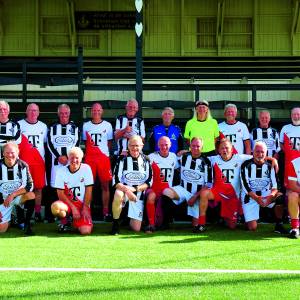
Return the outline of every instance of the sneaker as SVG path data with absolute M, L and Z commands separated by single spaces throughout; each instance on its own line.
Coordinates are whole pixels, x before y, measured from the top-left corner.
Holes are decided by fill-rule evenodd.
M 35 212 L 35 214 L 34 219 L 36 223 L 38 223 L 42 222 L 42 220 L 41 213 L 37 212 Z
M 282 224 L 276 224 L 274 230 L 275 233 L 282 234 L 288 234 L 289 232 L 290 231 L 286 230 Z
M 145 232 L 145 233 L 150 234 L 155 232 L 155 228 L 154 225 L 148 225 L 147 227 L 146 225 Z
M 31 228 L 31 226 L 25 225 L 24 230 L 24 234 L 28 236 L 31 236 L 35 235 Z
M 70 225 L 68 224 L 58 224 L 58 232 L 60 233 L 64 233 L 71 232 L 72 229 Z
M 202 233 L 206 231 L 206 226 L 204 225 L 197 225 L 196 227 L 195 225 L 192 231 L 194 233 Z
M 112 228 L 110 234 L 113 235 L 118 235 L 119 233 L 119 225 L 118 220 L 113 220 Z
M 298 239 L 299 237 L 299 229 L 292 229 L 289 234 L 289 238 L 294 239 Z

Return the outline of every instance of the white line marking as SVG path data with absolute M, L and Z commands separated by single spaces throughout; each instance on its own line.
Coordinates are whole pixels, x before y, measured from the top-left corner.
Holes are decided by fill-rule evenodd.
M 0 272 L 22 271 L 29 272 L 87 272 L 110 273 L 229 273 L 234 274 L 238 273 L 249 274 L 300 274 L 300 270 L 237 270 L 215 269 L 153 269 L 149 268 L 145 269 L 128 269 L 130 268 L 124 269 L 120 269 L 98 268 L 42 268 L 34 267 L 22 268 L 14 267 L 16 268 L 5 267 L 1 267 Z

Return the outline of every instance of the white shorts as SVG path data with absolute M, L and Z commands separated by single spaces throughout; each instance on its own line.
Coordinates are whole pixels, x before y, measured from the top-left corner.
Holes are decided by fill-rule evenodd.
M 0 210 L 2 217 L 0 219 L 1 219 L 0 224 L 6 223 L 10 221 L 11 219 L 11 217 L 12 211 L 15 205 L 20 205 L 21 203 L 21 196 L 18 196 L 11 202 L 9 207 L 5 207 L 2 203 L 0 206 Z
M 256 201 L 251 198 L 250 198 L 249 202 L 245 204 L 246 203 L 242 203 L 242 206 L 244 214 L 245 222 L 249 222 L 251 221 L 258 220 L 259 218 L 259 214 L 260 206 Z M 271 203 L 266 207 L 270 208 L 274 207 L 275 203 Z
M 194 195 L 186 190 L 186 189 L 179 185 L 172 187 L 172 189 L 178 194 L 179 198 L 178 200 L 173 200 L 173 202 L 177 205 L 179 205 L 184 202 L 189 200 L 189 199 Z M 187 213 L 188 215 L 193 217 L 194 218 L 198 218 L 199 216 L 199 200 L 197 200 L 194 204 L 193 206 L 188 206 L 187 209 Z
M 55 183 L 55 181 L 56 175 L 59 169 L 65 166 L 62 165 L 60 164 L 57 165 L 53 165 L 51 169 L 51 173 L 50 186 L 53 187 L 54 187 Z
M 130 201 L 125 195 L 124 206 L 127 201 L 129 202 L 128 209 L 128 217 L 132 219 L 139 220 L 137 221 L 141 221 L 143 220 L 144 202 L 145 201 L 140 200 L 134 201 Z

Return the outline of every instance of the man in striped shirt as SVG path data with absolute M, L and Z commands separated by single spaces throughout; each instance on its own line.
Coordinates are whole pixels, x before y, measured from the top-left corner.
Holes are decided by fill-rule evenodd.
M 140 231 L 143 217 L 145 194 L 146 189 L 150 187 L 152 183 L 152 171 L 149 159 L 142 153 L 143 144 L 142 137 L 134 135 L 128 140 L 128 149 L 129 151 L 127 156 L 120 156 L 118 160 L 114 171 L 113 184 L 116 190 L 115 191 L 112 207 L 113 217 L 113 224 L 111 232 L 112 235 L 117 235 L 119 232 L 119 220 L 123 205 L 128 201 L 129 203 L 128 212 L 128 216 L 130 219 L 130 226 L 135 231 Z
M 174 204 L 178 205 L 186 201 L 188 205 L 187 214 L 192 217 L 192 224 L 194 227 L 194 231 L 205 231 L 205 227 L 201 215 L 199 218 L 199 203 L 200 193 L 203 188 L 211 185 L 212 179 L 211 163 L 207 157 L 201 155 L 201 151 L 203 146 L 203 142 L 201 138 L 193 137 L 190 146 L 191 152 L 184 153 L 180 160 L 180 166 L 181 184 L 164 190 L 163 193 L 163 205 L 166 207 L 163 215 L 167 216 L 169 212 L 167 211 L 170 207 L 171 200 L 173 200 Z M 200 201 L 200 206 L 202 205 Z
M 6 232 L 8 228 L 11 218 L 11 214 L 14 206 L 23 206 L 24 202 L 26 211 L 25 218 L 25 222 L 24 233 L 27 235 L 32 235 L 33 233 L 31 229 L 30 220 L 34 210 L 34 200 L 35 196 L 33 192 L 33 182 L 29 170 L 28 165 L 24 162 L 18 159 L 19 152 L 18 145 L 13 142 L 8 142 L 3 148 L 3 158 L 0 162 L 0 233 Z
M 134 99 L 130 99 L 127 103 L 125 108 L 127 114 L 118 116 L 116 120 L 115 132 L 114 134 L 118 147 L 117 153 L 115 154 L 122 155 L 127 155 L 127 146 L 129 138 L 134 135 L 140 135 L 144 143 L 145 135 L 145 129 L 144 120 L 140 117 L 136 115 L 139 109 L 138 102 Z
M 278 159 L 278 153 L 280 150 L 279 134 L 278 134 L 277 130 L 269 126 L 270 124 L 271 119 L 270 114 L 268 111 L 264 110 L 259 113 L 259 127 L 253 129 L 251 133 L 251 137 L 252 151 L 256 141 L 264 141 L 267 146 L 267 151 L 268 149 L 267 155 L 271 157 L 276 157 L 274 158 Z
M 261 141 L 257 141 L 254 147 L 253 154 L 253 158 L 245 161 L 241 167 L 241 175 L 242 191 L 241 196 L 243 211 L 244 211 L 245 221 L 249 230 L 255 231 L 257 227 L 257 221 L 259 218 L 259 213 L 260 207 L 266 207 L 271 208 L 275 207 L 276 226 L 281 221 L 282 215 L 282 210 L 277 208 L 277 206 L 282 206 L 283 202 L 282 194 L 278 192 L 276 174 L 271 162 L 266 159 L 267 147 L 265 143 Z
M 16 144 L 19 144 L 21 141 L 21 135 L 20 128 L 19 124 L 9 119 L 10 108 L 9 104 L 5 101 L 0 101 L 0 159 L 2 156 L 2 148 L 7 142 L 11 141 L 15 141 Z
M 51 156 L 51 173 L 50 186 L 55 189 L 55 184 L 56 174 L 60 168 L 65 167 L 68 163 L 68 159 L 67 154 L 70 149 L 75 146 L 79 146 L 79 130 L 77 126 L 70 120 L 70 107 L 66 104 L 61 104 L 58 108 L 58 115 L 59 121 L 51 125 L 48 131 L 47 138 L 47 142 L 48 146 Z M 45 203 L 45 217 L 50 223 L 52 220 L 52 214 L 50 209 L 53 199 L 47 199 L 50 203 Z

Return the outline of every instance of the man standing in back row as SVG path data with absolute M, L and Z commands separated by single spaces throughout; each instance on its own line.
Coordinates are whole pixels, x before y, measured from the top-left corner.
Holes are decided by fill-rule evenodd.
M 113 136 L 113 132 L 112 125 L 108 122 L 102 119 L 103 111 L 101 104 L 95 102 L 91 109 L 91 120 L 83 124 L 82 137 L 83 141 L 85 141 L 86 149 L 85 163 L 87 163 L 91 168 L 93 173 L 94 181 L 98 175 L 101 186 L 102 194 L 102 202 L 103 204 L 102 209 L 103 213 L 103 217 L 105 221 L 109 221 L 111 217 L 109 213 L 109 202 L 110 198 L 109 183 L 112 179 L 111 165 L 109 156 L 109 152 L 111 148 L 112 144 Z
M 34 103 L 32 103 L 27 106 L 26 113 L 26 118 L 19 121 L 20 128 L 22 135 L 22 140 L 19 146 L 20 152 L 20 158 L 26 162 L 29 166 L 30 172 L 32 176 L 34 184 L 35 202 L 35 220 L 39 222 L 41 219 L 41 213 L 42 190 L 46 184 L 45 157 L 45 144 L 47 141 L 47 125 L 44 123 L 38 120 L 39 114 L 39 107 Z
M 51 169 L 51 175 L 50 186 L 55 189 L 55 184 L 56 174 L 59 169 L 68 164 L 68 159 L 67 154 L 70 149 L 75 146 L 79 146 L 79 130 L 77 126 L 70 120 L 70 107 L 66 104 L 61 104 L 58 108 L 58 115 L 59 121 L 50 126 L 48 133 L 47 139 L 48 147 L 50 151 L 51 155 L 51 160 L 52 164 Z M 50 209 L 51 204 L 46 206 L 46 213 L 48 217 L 52 216 Z
M 145 130 L 144 120 L 140 117 L 136 115 L 139 109 L 138 102 L 134 99 L 129 99 L 125 107 L 126 111 L 126 115 L 120 115 L 117 117 L 114 136 L 118 146 L 117 155 L 127 155 L 127 151 L 128 141 L 131 136 L 135 135 L 139 135 L 142 139 L 143 143 L 146 135 Z

